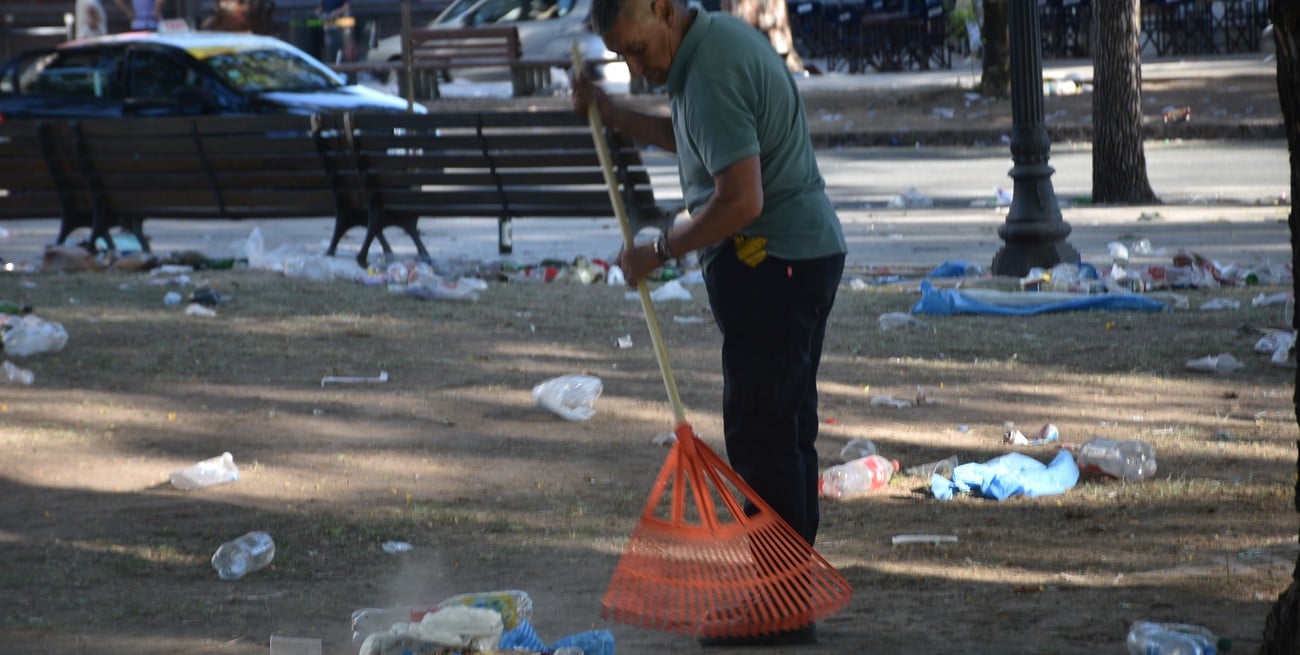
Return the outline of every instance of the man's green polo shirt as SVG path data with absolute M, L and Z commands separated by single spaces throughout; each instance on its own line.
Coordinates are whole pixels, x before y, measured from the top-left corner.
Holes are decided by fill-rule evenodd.
M 683 195 L 688 210 L 694 212 L 714 194 L 714 174 L 747 157 L 760 155 L 764 205 L 761 215 L 742 231 L 746 236 L 766 236 L 768 255 L 791 260 L 812 259 L 847 252 L 841 225 L 824 190 L 825 184 L 814 156 L 801 95 L 785 65 L 762 33 L 731 15 L 699 11 L 674 56 L 667 81 Z M 703 254 L 706 264 L 717 249 L 709 246 Z

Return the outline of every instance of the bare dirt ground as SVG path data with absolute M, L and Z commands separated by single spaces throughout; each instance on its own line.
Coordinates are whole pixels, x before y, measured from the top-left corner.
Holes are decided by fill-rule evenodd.
M 0 386 L 0 559 L 0 652 L 21 654 L 172 655 L 180 653 L 264 654 L 271 635 L 319 637 L 328 655 L 353 654 L 348 617 L 356 608 L 429 603 L 464 592 L 521 588 L 535 600 L 533 623 L 546 641 L 592 628 L 611 629 L 621 655 L 694 651 L 694 640 L 609 623 L 599 617 L 600 599 L 667 451 L 650 441 L 672 421 L 638 305 L 610 286 L 494 283 L 476 304 L 421 301 L 346 282 L 307 282 L 258 271 L 196 273 L 195 279 L 232 298 L 211 318 L 186 316 L 141 274 L 29 274 L 0 276 L 0 296 L 32 304 L 39 315 L 63 323 L 72 337 L 64 351 L 15 360 L 36 373 L 33 387 Z M 1139 484 L 1087 480 L 1065 494 L 1029 499 L 936 501 L 919 480 L 897 477 L 886 491 L 859 500 L 824 503 L 819 549 L 856 589 L 849 608 L 821 625 L 821 643 L 800 653 L 1118 653 L 1133 619 L 1201 624 L 1235 640 L 1234 652 L 1254 652 L 1268 607 L 1288 583 L 1296 557 L 1294 372 L 1253 353 L 1258 328 L 1289 326 L 1288 309 L 1250 305 L 1256 294 L 1290 290 L 1270 287 L 1189 292 L 1191 309 L 1164 314 L 1089 312 L 1023 318 L 931 317 L 933 331 L 877 329 L 879 313 L 907 310 L 917 298 L 908 285 L 842 291 L 830 327 L 821 378 L 821 464 L 829 467 L 850 438 L 867 437 L 905 466 L 952 455 L 978 462 L 1015 449 L 1046 462 L 1057 450 L 1003 445 L 1004 421 L 1030 432 L 1051 420 L 1068 443 L 1097 436 L 1144 439 L 1157 447 L 1158 477 Z M 720 449 L 718 338 L 699 287 L 693 299 L 659 308 L 689 418 L 706 442 Z M 529 390 L 546 379 L 575 372 L 600 376 L 605 389 L 589 422 L 565 422 L 535 405 Z M 235 583 L 220 582 L 207 561 L 219 544 L 253 528 L 270 531 L 279 547 L 272 566 Z M 939 99 L 922 93 L 893 106 L 916 110 L 909 121 L 863 103 L 809 106 L 811 110 L 904 127 L 926 124 L 934 106 L 958 106 L 958 90 Z M 167 473 L 223 451 L 234 453 L 240 481 L 191 493 L 170 488 Z M 1187 371 L 1185 361 L 1223 352 L 1244 361 L 1244 370 L 1218 375 Z M 1208 106 L 1264 114 L 1277 104 L 1246 100 L 1242 91 L 1215 95 Z M 872 395 L 913 396 L 920 385 L 934 404 L 899 410 L 870 405 Z M 955 534 L 956 544 L 891 546 L 890 536 L 913 533 Z M 321 387 L 326 375 L 373 375 L 388 371 L 385 384 Z M 1242 301 L 1237 311 L 1196 312 L 1202 302 L 1221 296 Z M 1167 90 L 1168 105 L 1192 105 L 1206 89 Z M 957 111 L 952 121 L 996 122 L 1008 106 L 994 102 L 983 119 Z M 412 544 L 410 553 L 389 554 L 380 547 L 390 539 Z M 1046 110 L 1083 116 L 1083 105 L 1055 106 Z M 631 350 L 614 346 L 631 334 Z

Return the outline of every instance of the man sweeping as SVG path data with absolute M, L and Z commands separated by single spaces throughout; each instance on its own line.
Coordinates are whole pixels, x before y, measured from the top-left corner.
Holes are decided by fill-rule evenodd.
M 672 117 L 655 116 L 621 105 L 580 75 L 575 82 L 574 106 L 583 115 L 594 102 L 604 124 L 637 140 L 677 154 L 681 187 L 690 216 L 649 244 L 624 249 L 618 260 L 631 287 L 671 259 L 699 249 L 712 313 L 722 332 L 723 412 L 726 451 L 731 465 L 762 498 L 811 545 L 819 527 L 816 439 L 818 432 L 816 379 L 826 325 L 844 265 L 846 247 L 840 223 L 829 200 L 814 155 L 801 96 L 786 66 L 761 33 L 732 16 L 687 8 L 681 0 L 595 0 L 592 11 L 592 24 L 610 50 L 625 58 L 633 75 L 643 76 L 652 86 L 667 85 Z M 706 645 L 766 645 L 816 642 L 815 624 L 761 636 L 700 640 Z

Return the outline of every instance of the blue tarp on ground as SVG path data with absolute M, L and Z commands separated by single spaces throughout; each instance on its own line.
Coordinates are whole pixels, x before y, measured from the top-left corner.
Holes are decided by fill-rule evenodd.
M 914 314 L 950 315 L 961 314 L 987 314 L 1025 316 L 1053 312 L 1088 310 L 1145 311 L 1153 312 L 1166 311 L 1169 307 L 1161 302 L 1135 294 L 1093 294 L 1087 295 L 1026 292 L 1002 292 L 985 290 L 963 291 L 952 289 L 937 289 L 927 280 L 923 280 L 920 286 L 922 296 L 910 310 Z
M 1015 452 L 1006 454 L 983 463 L 971 463 L 959 465 L 953 469 L 951 480 L 936 474 L 931 477 L 931 490 L 935 497 L 941 500 L 949 500 L 957 493 L 969 493 L 1001 501 L 1012 496 L 1021 495 L 1032 497 L 1063 493 L 1073 487 L 1078 482 L 1079 472 L 1075 459 L 1069 451 L 1061 450 L 1050 463 L 1045 465 L 1032 457 Z

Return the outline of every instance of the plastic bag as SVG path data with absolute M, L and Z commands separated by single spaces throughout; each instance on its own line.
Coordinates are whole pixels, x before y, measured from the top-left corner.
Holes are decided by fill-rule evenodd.
M 66 344 L 69 336 L 62 323 L 45 321 L 35 316 L 28 315 L 21 324 L 13 327 L 5 333 L 2 340 L 4 352 L 8 355 L 22 357 L 61 350 Z
M 534 387 L 532 391 L 533 399 L 542 407 L 567 420 L 574 421 L 587 420 L 596 413 L 592 406 L 603 390 L 602 382 L 598 377 L 579 375 L 568 375 L 551 379 Z
M 191 490 L 235 481 L 239 480 L 239 471 L 230 452 L 225 452 L 221 455 L 200 461 L 186 468 L 172 472 L 169 477 L 171 484 L 178 489 Z

